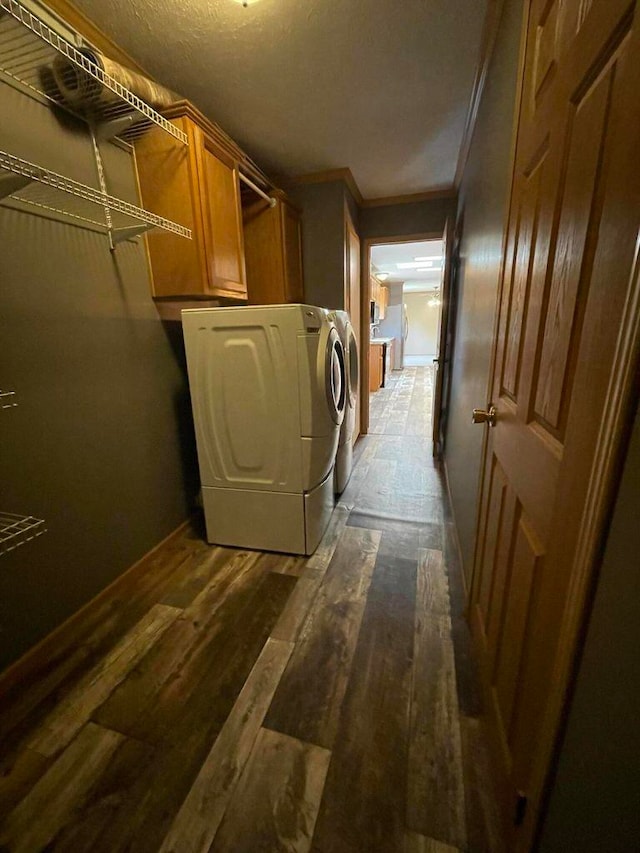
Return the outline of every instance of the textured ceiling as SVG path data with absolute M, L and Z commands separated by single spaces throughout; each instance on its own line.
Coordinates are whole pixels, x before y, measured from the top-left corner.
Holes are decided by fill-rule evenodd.
M 267 172 L 289 176 L 349 166 L 366 198 L 418 192 L 452 183 L 474 76 L 486 0 L 260 0 L 246 8 L 232 0 L 74 0 L 75 4 L 155 78 L 188 98 L 236 139 Z

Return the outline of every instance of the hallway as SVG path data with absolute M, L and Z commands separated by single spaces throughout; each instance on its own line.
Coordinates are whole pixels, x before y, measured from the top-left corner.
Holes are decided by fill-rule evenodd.
M 0 707 L 0 812 L 7 816 L 0 829 L 0 850 L 15 853 L 42 851 L 264 851 L 484 853 L 500 850 L 479 720 L 481 708 L 470 657 L 459 568 L 441 475 L 431 457 L 430 424 L 432 377 L 430 368 L 406 368 L 371 398 L 371 432 L 357 444 L 357 465 L 320 548 L 311 559 L 207 547 L 192 529 L 157 553 L 134 593 L 107 600 L 68 653 L 51 662 L 43 676 Z

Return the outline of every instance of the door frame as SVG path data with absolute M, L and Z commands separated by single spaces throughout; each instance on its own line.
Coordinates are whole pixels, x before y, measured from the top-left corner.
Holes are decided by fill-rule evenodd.
M 432 452 L 434 458 L 441 458 L 443 453 L 443 442 L 441 442 L 443 402 L 443 392 L 445 371 L 450 371 L 451 365 L 451 353 L 447 353 L 447 347 L 452 281 L 452 264 L 455 233 L 455 218 L 451 216 L 446 220 L 443 238 L 445 251 L 441 290 L 441 300 L 439 324 L 438 347 L 433 387 L 432 436 Z
M 361 241 L 361 354 L 360 363 L 361 367 L 360 384 L 360 435 L 368 435 L 369 427 L 369 369 L 370 323 L 366 322 L 370 315 L 370 278 L 371 250 L 374 245 L 410 243 L 422 241 L 437 240 L 442 240 L 444 236 L 444 230 L 439 232 L 424 232 L 416 234 L 373 237 L 368 237 Z

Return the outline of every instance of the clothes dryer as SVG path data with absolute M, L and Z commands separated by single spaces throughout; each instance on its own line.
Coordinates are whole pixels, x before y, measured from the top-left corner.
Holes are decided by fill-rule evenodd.
M 325 309 L 306 305 L 273 305 L 183 310 L 182 317 L 208 541 L 218 544 L 302 554 L 312 554 L 325 530 L 333 508 L 333 469 L 347 397 L 344 350 L 334 324 Z
M 345 414 L 341 425 L 335 467 L 334 483 L 336 496 L 344 491 L 351 475 L 353 464 L 353 444 L 356 421 L 357 405 L 359 385 L 359 360 L 357 339 L 347 311 L 336 311 L 331 313 L 345 353 L 346 394 Z

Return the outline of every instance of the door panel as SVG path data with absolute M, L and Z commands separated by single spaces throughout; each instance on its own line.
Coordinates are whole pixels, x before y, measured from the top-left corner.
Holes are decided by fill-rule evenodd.
M 205 225 L 205 238 L 208 242 L 210 290 L 228 291 L 241 297 L 246 295 L 247 290 L 242 231 L 242 218 L 240 201 L 238 172 L 235 166 L 225 163 L 208 148 L 207 140 L 203 136 L 202 165 L 206 190 L 203 201 L 203 218 Z
M 599 176 L 606 117 L 608 112 L 613 74 L 611 68 L 577 105 L 572 104 L 576 112 L 571 116 L 567 144 L 568 164 L 564 195 L 549 296 L 547 298 L 539 368 L 534 393 L 535 404 L 533 412 L 535 418 L 561 440 L 571 393 L 572 369 L 580 336 L 581 315 L 586 293 L 580 291 L 580 284 L 587 288 L 587 270 L 582 268 L 591 261 L 585 251 L 589 227 L 597 216 L 597 201 L 596 186 Z
M 482 669 L 504 776 L 505 814 L 510 830 L 509 850 L 529 850 L 586 601 L 589 574 L 603 530 L 616 452 L 620 452 L 624 406 L 632 395 L 640 306 L 635 247 L 640 221 L 640 184 L 636 162 L 640 136 L 637 93 L 640 83 L 640 45 L 636 4 L 611 0 L 533 0 L 530 4 L 522 100 L 510 208 L 492 390 L 499 418 L 487 441 L 471 602 L 472 626 L 482 655 Z M 530 802 L 522 829 L 513 826 L 516 793 L 523 792 Z

